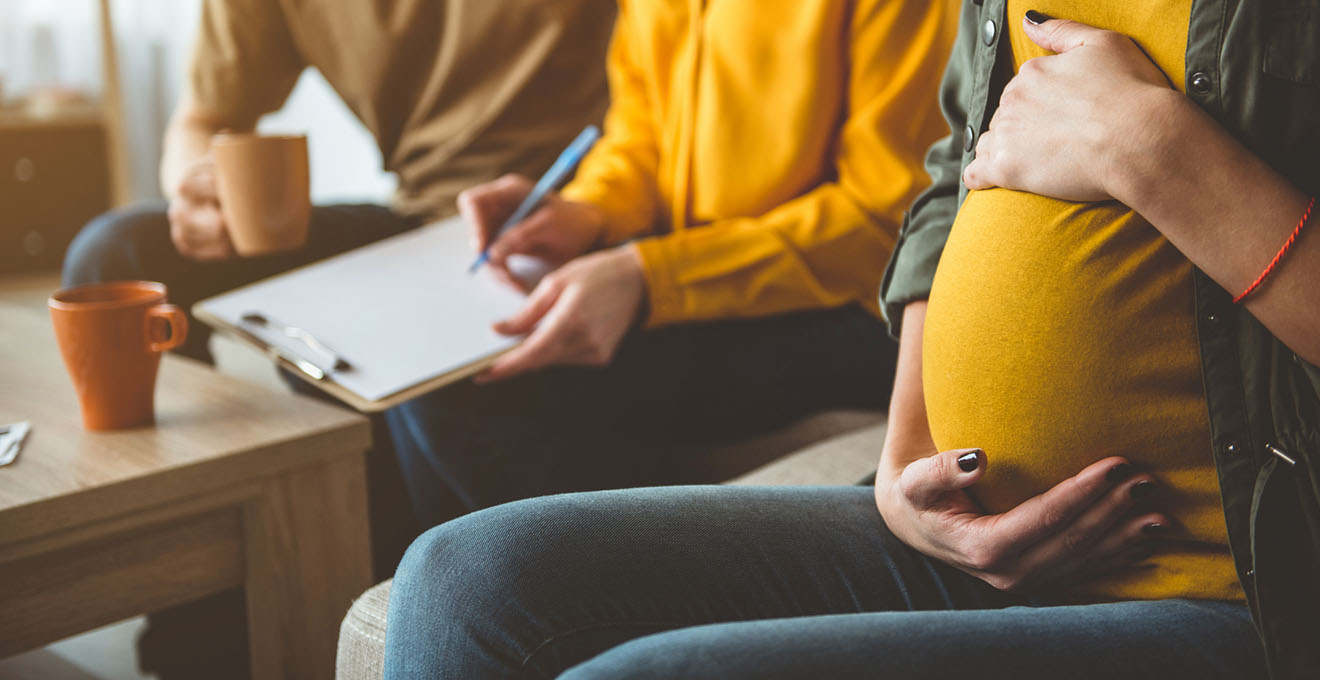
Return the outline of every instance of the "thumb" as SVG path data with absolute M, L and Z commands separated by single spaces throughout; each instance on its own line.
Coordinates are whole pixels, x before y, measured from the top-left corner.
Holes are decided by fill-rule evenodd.
M 903 471 L 900 478 L 900 490 L 917 509 L 932 507 L 937 504 L 949 493 L 963 489 L 973 484 L 983 475 L 986 465 L 985 454 L 980 448 L 947 450 L 912 462 Z
M 1038 46 L 1056 53 L 1062 53 L 1086 45 L 1107 32 L 1104 30 L 1074 21 L 1055 19 L 1034 10 L 1029 10 L 1024 17 L 1024 29 L 1027 36 Z

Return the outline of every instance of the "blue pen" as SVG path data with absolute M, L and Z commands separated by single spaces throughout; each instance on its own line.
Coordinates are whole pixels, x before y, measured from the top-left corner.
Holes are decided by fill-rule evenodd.
M 486 246 L 468 270 L 473 273 L 488 260 L 489 244 L 493 243 L 506 231 L 523 220 L 538 207 L 548 193 L 556 188 L 567 179 L 601 135 L 601 131 L 595 125 L 588 125 L 560 155 L 514 212 L 491 237 Z

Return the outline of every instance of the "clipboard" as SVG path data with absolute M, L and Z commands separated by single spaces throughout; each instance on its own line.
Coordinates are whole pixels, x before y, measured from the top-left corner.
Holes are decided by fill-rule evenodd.
M 291 373 L 362 412 L 373 414 L 481 372 L 522 340 L 496 334 L 491 324 L 514 314 L 524 304 L 525 296 L 494 277 L 489 267 L 468 273 L 471 251 L 464 225 L 458 217 L 438 222 L 200 301 L 191 308 L 195 317 L 220 332 L 262 351 Z M 538 266 L 523 263 L 522 278 L 536 278 Z

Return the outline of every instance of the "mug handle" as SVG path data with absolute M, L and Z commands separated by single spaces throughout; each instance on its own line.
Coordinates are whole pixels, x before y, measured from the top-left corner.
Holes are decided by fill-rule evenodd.
M 163 352 L 178 347 L 187 339 L 188 323 L 186 315 L 180 307 L 170 304 L 159 304 L 147 309 L 147 328 L 148 350 L 152 352 Z

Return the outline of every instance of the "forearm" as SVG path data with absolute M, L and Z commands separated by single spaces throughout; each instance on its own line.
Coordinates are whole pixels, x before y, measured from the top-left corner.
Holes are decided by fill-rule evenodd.
M 918 458 L 937 452 L 929 430 L 922 383 L 922 339 L 927 302 L 922 300 L 909 303 L 903 308 L 902 329 L 893 392 L 891 396 L 887 430 L 877 472 L 877 503 L 883 501 L 882 494 L 909 463 Z
M 1160 121 L 1147 127 L 1145 135 L 1133 137 L 1113 159 L 1112 195 L 1145 217 L 1199 268 L 1235 296 L 1243 291 L 1259 276 L 1291 233 L 1306 207 L 1307 197 L 1233 138 L 1181 94 L 1170 91 L 1150 94 L 1145 121 Z M 1313 364 L 1320 360 L 1320 236 L 1308 232 L 1320 231 L 1316 224 L 1309 224 L 1265 283 L 1243 302 L 1249 310 L 1286 345 Z M 1320 222 L 1320 215 L 1313 215 L 1312 222 Z
M 160 172 L 160 180 L 163 193 L 168 199 L 174 197 L 189 168 L 208 153 L 212 136 L 224 128 L 221 124 L 206 117 L 185 97 L 173 114 L 165 132 Z

